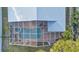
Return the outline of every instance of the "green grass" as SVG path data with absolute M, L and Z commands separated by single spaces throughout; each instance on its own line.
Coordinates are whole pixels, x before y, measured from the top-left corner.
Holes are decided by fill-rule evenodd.
M 39 47 L 35 48 L 37 47 L 32 47 L 22 46 L 18 46 L 14 45 L 16 46 L 10 45 L 9 46 L 4 52 L 49 52 L 50 51 L 50 47 Z

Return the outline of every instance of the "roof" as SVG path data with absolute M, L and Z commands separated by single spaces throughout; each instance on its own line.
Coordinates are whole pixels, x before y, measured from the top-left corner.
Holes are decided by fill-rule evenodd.
M 65 8 L 63 7 L 19 7 L 13 8 L 9 7 L 8 10 L 8 16 L 9 22 L 18 21 L 30 21 L 34 20 L 45 21 L 54 21 L 62 19 L 62 20 L 65 19 Z

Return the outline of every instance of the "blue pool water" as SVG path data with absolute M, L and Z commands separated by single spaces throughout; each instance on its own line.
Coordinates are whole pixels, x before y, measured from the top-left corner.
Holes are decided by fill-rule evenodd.
M 39 39 L 41 37 L 41 33 L 42 33 L 40 28 L 29 29 L 27 28 L 28 29 L 24 28 L 16 28 L 15 31 L 18 32 L 19 32 L 19 37 L 25 39 L 32 38 L 33 39 L 37 39 L 35 38 Z M 24 30 L 24 34 L 23 32 Z

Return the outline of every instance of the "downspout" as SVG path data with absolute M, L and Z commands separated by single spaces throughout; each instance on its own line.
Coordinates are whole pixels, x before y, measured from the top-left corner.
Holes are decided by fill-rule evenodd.
M 2 52 L 2 8 L 0 6 L 0 52 Z

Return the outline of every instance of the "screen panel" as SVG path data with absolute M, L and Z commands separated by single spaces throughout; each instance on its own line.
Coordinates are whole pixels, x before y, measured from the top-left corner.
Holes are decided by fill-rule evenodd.
M 51 21 L 64 20 L 65 18 L 65 7 L 38 7 L 37 10 L 37 19 L 40 20 Z
M 34 7 L 9 7 L 8 10 L 8 16 L 9 22 L 24 21 L 29 21 L 36 20 L 37 16 L 36 13 L 37 15 L 36 10 L 36 8 Z
M 2 11 L 0 7 L 0 52 L 2 48 Z

